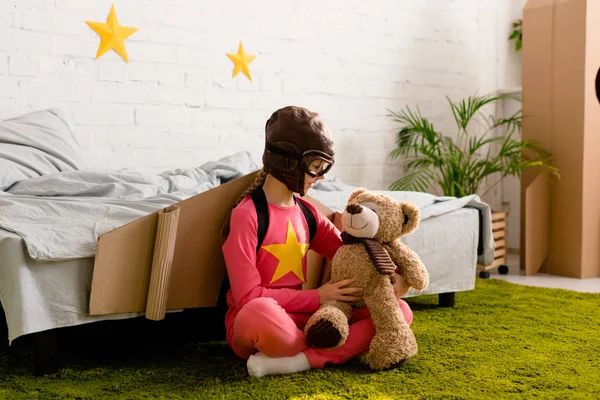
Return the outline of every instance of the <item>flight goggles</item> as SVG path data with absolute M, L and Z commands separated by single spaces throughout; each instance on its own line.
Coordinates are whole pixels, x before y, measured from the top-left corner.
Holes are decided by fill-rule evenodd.
M 318 177 L 324 175 L 330 170 L 334 163 L 334 159 L 327 153 L 317 150 L 308 150 L 300 154 L 283 149 L 282 148 L 266 142 L 266 149 L 270 152 L 287 158 L 299 162 L 304 172 L 313 177 Z M 293 162 L 288 164 L 290 171 L 295 170 L 297 163 Z M 322 163 L 314 163 L 315 160 L 320 160 Z

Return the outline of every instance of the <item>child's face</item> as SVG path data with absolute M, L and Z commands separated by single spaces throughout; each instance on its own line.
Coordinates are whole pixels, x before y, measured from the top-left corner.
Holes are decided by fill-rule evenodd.
M 314 183 L 325 178 L 325 175 L 318 176 L 314 177 L 310 175 L 305 173 L 304 186 L 304 193 L 307 193 Z M 322 168 L 323 160 L 315 159 L 308 167 L 309 171 L 317 172 Z

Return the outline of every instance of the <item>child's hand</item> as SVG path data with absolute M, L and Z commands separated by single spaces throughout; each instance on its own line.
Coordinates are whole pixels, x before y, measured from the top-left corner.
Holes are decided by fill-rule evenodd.
M 360 297 L 354 296 L 349 295 L 355 293 L 362 291 L 362 289 L 352 287 L 344 288 L 342 287 L 354 281 L 354 279 L 346 279 L 334 283 L 328 282 L 322 286 L 317 289 L 319 296 L 319 304 L 321 305 L 328 301 L 336 300 L 337 301 L 342 301 L 351 302 L 360 300 Z
M 397 298 L 401 298 L 403 296 L 409 291 L 410 287 L 401 275 L 394 273 L 393 273 L 391 277 L 391 279 L 395 294 Z

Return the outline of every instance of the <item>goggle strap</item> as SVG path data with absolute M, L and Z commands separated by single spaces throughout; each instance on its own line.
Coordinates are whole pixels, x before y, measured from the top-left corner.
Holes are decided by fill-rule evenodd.
M 268 142 L 266 142 L 266 146 L 267 150 L 273 153 L 283 156 L 293 158 L 297 160 L 301 160 L 302 156 L 296 153 L 291 152 L 283 149 L 279 147 L 273 145 Z

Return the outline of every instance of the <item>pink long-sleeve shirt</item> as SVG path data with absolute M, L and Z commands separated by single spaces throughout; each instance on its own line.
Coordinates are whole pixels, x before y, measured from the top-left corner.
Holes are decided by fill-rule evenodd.
M 299 205 L 286 207 L 268 204 L 269 214 L 269 226 L 260 250 L 256 253 L 258 224 L 256 209 L 249 195 L 232 211 L 229 236 L 222 247 L 231 288 L 227 295 L 228 310 L 225 320 L 228 340 L 232 338 L 234 320 L 240 309 L 248 302 L 259 297 L 272 297 L 287 313 L 314 313 L 319 307 L 319 298 L 317 290 L 302 290 L 302 284 L 306 281 L 307 267 L 307 249 L 313 250 L 331 260 L 342 243 L 340 232 L 328 219 L 311 204 L 301 198 L 296 199 L 307 205 L 315 216 L 317 228 L 313 242 L 309 245 L 310 234 L 306 220 Z

